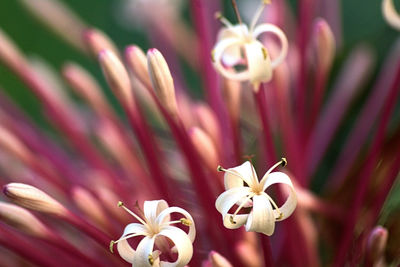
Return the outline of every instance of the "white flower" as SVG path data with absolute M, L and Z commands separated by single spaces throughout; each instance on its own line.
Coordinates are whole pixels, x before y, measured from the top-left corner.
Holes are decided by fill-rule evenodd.
M 265 6 L 269 1 L 263 0 L 260 7 L 253 18 L 250 28 L 246 25 L 242 23 L 237 25 L 233 25 L 223 17 L 219 17 L 222 23 L 226 26 L 220 31 L 217 42 L 212 52 L 212 58 L 213 64 L 217 71 L 226 78 L 239 81 L 250 81 L 254 86 L 256 91 L 260 83 L 271 81 L 273 69 L 283 62 L 287 54 L 288 48 L 288 41 L 283 31 L 273 24 L 265 23 L 255 26 Z M 258 40 L 259 36 L 264 33 L 271 33 L 277 36 L 281 44 L 281 49 L 279 54 L 276 58 L 272 60 L 266 47 Z M 246 69 L 242 71 L 236 69 L 241 65 L 245 65 Z
M 154 201 L 145 201 L 143 214 L 142 218 L 125 207 L 123 203 L 119 201 L 118 206 L 123 208 L 140 222 L 138 223 L 132 223 L 126 226 L 123 234 L 119 240 L 110 242 L 110 249 L 112 253 L 114 244 L 117 244 L 117 249 L 121 257 L 136 267 L 162 266 L 163 267 L 182 267 L 186 265 L 192 257 L 193 252 L 193 248 L 192 244 L 195 238 L 196 231 L 194 222 L 192 217 L 188 212 L 181 208 L 177 207 L 168 207 L 167 201 L 161 200 Z M 160 260 L 161 251 L 153 249 L 155 245 L 159 248 L 163 248 L 172 242 L 173 246 L 170 251 L 178 253 L 176 262 L 168 262 Z M 128 242 L 128 239 L 141 236 L 142 238 L 138 245 L 134 250 Z M 179 213 L 185 217 L 175 221 L 171 221 L 171 213 Z M 182 224 L 189 227 L 188 233 L 173 225 L 175 224 Z
M 382 3 L 382 8 L 384 17 L 388 23 L 390 25 L 398 30 L 400 30 L 400 15 L 396 10 L 393 0 L 383 0 Z
M 248 161 L 237 167 L 228 169 L 218 168 L 218 170 L 225 172 L 224 181 L 226 191 L 221 194 L 216 201 L 216 208 L 222 214 L 224 226 L 230 229 L 235 229 L 245 225 L 246 231 L 251 231 L 258 232 L 271 236 L 274 231 L 276 221 L 281 221 L 289 217 L 295 209 L 297 204 L 297 197 L 292 183 L 290 179 L 285 173 L 279 172 L 272 172 L 272 170 L 281 165 L 286 166 L 286 160 L 284 158 L 269 169 L 259 182 L 256 173 L 252 164 Z M 289 196 L 284 204 L 279 208 L 273 200 L 265 191 L 270 186 L 278 183 L 287 185 L 290 190 Z M 248 214 L 239 213 L 244 208 L 252 208 Z M 238 206 L 232 214 L 230 210 L 236 205 Z

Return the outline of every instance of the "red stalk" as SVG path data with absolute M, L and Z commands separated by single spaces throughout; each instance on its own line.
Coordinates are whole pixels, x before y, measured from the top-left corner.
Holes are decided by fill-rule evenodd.
M 360 175 L 360 178 L 354 200 L 352 206 L 349 210 L 348 219 L 348 223 L 346 224 L 343 236 L 341 240 L 339 249 L 336 257 L 334 266 L 343 266 L 346 260 L 348 251 L 350 247 L 354 231 L 354 228 L 357 222 L 358 216 L 361 210 L 363 201 L 367 193 L 372 177 L 373 170 L 376 164 L 383 146 L 385 134 L 392 114 L 396 105 L 397 98 L 400 91 L 399 89 L 400 85 L 400 63 L 398 63 L 396 74 L 395 78 L 391 86 L 389 94 L 386 100 L 386 104 L 383 111 L 382 118 L 378 126 L 378 131 L 369 151 L 365 167 Z

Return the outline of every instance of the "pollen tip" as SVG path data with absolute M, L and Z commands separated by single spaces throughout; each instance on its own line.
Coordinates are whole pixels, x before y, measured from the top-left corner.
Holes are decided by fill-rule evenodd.
M 236 224 L 236 221 L 234 221 L 233 216 L 230 216 L 230 221 L 232 224 Z
M 150 255 L 149 253 L 148 257 L 148 261 L 150 265 L 153 265 L 154 263 L 154 259 L 151 253 Z
M 191 226 L 192 224 L 192 223 L 189 219 L 185 218 L 181 218 L 180 221 L 183 225 L 187 226 Z
M 281 159 L 282 163 L 282 167 L 285 167 L 288 163 L 286 158 L 283 158 Z
M 117 205 L 119 207 L 125 206 L 123 205 L 125 204 L 121 201 L 119 201 Z
M 111 240 L 109 245 L 109 249 L 111 253 L 114 253 L 113 248 L 113 247 L 115 243 L 115 241 L 113 240 Z
M 211 53 L 211 59 L 214 64 L 215 61 L 215 50 L 212 50 Z
M 218 20 L 222 18 L 222 13 L 220 11 L 217 11 L 217 13 L 216 11 L 214 15 L 216 20 L 217 18 Z
M 222 172 L 223 171 L 223 167 L 219 165 L 218 164 L 217 170 L 218 172 Z

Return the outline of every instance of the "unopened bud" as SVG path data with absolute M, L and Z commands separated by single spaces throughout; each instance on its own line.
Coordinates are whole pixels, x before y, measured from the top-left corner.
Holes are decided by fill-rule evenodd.
M 144 52 L 137 46 L 130 46 L 126 48 L 125 53 L 125 57 L 128 65 L 134 76 L 142 83 L 148 88 L 151 88 L 151 81 L 148 72 L 148 67 L 147 58 Z
M 198 121 L 200 126 L 211 138 L 216 146 L 221 143 L 221 133 L 217 118 L 215 114 L 209 106 L 202 104 L 198 104 L 195 109 Z M 216 148 L 219 150 L 219 147 Z
M 217 151 L 213 142 L 211 138 L 204 131 L 197 127 L 192 127 L 189 131 L 189 135 L 194 145 L 203 161 L 207 164 L 209 168 L 214 170 L 216 165 L 218 161 L 218 156 Z
M 209 258 L 212 267 L 233 267 L 233 266 L 227 259 L 217 252 L 213 251 L 212 250 L 209 254 Z
M 122 104 L 126 104 L 128 107 L 134 105 L 133 92 L 132 94 L 130 79 L 128 74 L 124 66 L 117 56 L 113 52 L 109 50 L 104 50 L 99 53 L 99 61 L 101 65 L 104 74 L 109 85 L 113 92 L 117 97 Z
M 61 1 L 57 0 L 42 0 L 38 1 L 24 0 L 19 1 L 35 16 L 44 24 L 52 30 L 62 38 L 76 48 L 82 51 L 86 50 L 82 42 L 81 37 L 84 30 L 87 26 L 74 12 Z
M 47 227 L 35 217 L 32 213 L 25 209 L 13 204 L 2 202 L 0 202 L 0 220 L 5 223 L 18 230 L 30 235 L 43 238 L 49 236 L 49 231 Z
M 114 54 L 119 56 L 119 52 L 112 40 L 105 34 L 99 30 L 97 29 L 88 29 L 84 34 L 85 41 L 88 47 L 88 48 L 94 57 L 97 57 L 101 51 L 106 50 L 112 51 Z
M 85 189 L 81 187 L 75 187 L 72 191 L 72 197 L 74 201 L 83 213 L 84 213 L 91 219 L 98 224 L 102 225 L 105 229 L 107 226 L 107 221 L 103 210 L 99 203 L 90 192 L 89 192 Z
M 320 18 L 316 20 L 314 28 L 315 39 L 315 43 L 317 52 L 318 67 L 322 68 L 323 72 L 328 72 L 332 64 L 335 55 L 336 49 L 335 39 L 332 31 L 328 23 L 323 19 Z
M 15 135 L 5 128 L 0 126 L 0 146 L 4 152 L 5 151 L 6 151 L 14 156 L 23 162 L 23 163 L 28 164 L 30 163 L 32 158 L 32 154 L 27 148 Z
M 0 61 L 8 67 L 14 70 L 15 70 L 22 66 L 26 66 L 27 65 L 27 61 L 26 60 L 16 46 L 8 36 L 0 29 Z
M 156 94 L 158 97 L 162 105 L 173 115 L 178 115 L 178 109 L 175 94 L 175 90 L 172 76 L 169 69 L 167 63 L 161 53 L 156 49 L 150 49 L 147 54 L 148 65 L 148 69 L 151 81 Z
M 374 267 L 379 262 L 384 260 L 384 253 L 386 248 L 388 237 L 388 232 L 386 228 L 380 226 L 376 226 L 371 232 L 368 238 L 367 245 L 367 252 L 366 254 L 369 261 Z
M 259 254 L 251 244 L 241 241 L 243 242 L 239 242 L 236 246 L 235 251 L 240 258 L 244 264 L 245 266 L 252 267 L 262 266 L 261 259 L 259 256 Z
M 3 189 L 4 194 L 16 204 L 25 208 L 41 212 L 58 216 L 64 216 L 68 213 L 66 209 L 56 200 L 44 192 L 33 186 L 25 184 L 19 183 L 11 183 L 4 186 Z

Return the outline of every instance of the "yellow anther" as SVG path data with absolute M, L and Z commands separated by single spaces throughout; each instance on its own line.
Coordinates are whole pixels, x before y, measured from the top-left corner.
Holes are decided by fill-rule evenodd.
M 113 247 L 115 243 L 115 241 L 113 240 L 111 240 L 109 246 L 110 252 L 113 253 Z
M 263 47 L 261 49 L 263 54 L 264 60 L 266 60 L 268 55 L 268 54 L 267 50 Z
M 282 167 L 285 167 L 288 163 L 286 158 L 283 158 L 281 159 L 282 163 Z
M 271 4 L 271 0 L 263 0 L 263 4 L 268 5 L 266 4 Z
M 153 254 L 149 254 L 148 259 L 149 264 L 152 265 L 154 264 L 154 259 L 152 255 Z
M 229 221 L 233 224 L 236 224 L 236 221 L 234 221 L 234 216 L 231 215 L 229 219 L 231 220 Z
M 190 219 L 185 218 L 181 218 L 180 221 L 183 225 L 187 226 L 191 226 L 192 225 L 192 221 L 188 220 Z
M 220 19 L 224 17 L 222 16 L 221 12 L 218 11 L 214 13 L 216 14 L 214 15 L 216 19 L 220 20 Z
M 220 172 L 224 171 L 224 168 L 223 167 L 219 165 L 217 168 L 217 171 Z
M 282 219 L 284 215 L 282 214 L 284 213 L 280 212 L 279 217 L 276 218 L 276 220 L 278 220 Z
M 121 207 L 125 205 L 124 204 L 122 201 L 119 201 L 117 205 L 119 206 L 117 207 Z
M 215 50 L 212 50 L 211 53 L 211 59 L 214 64 L 215 61 Z

